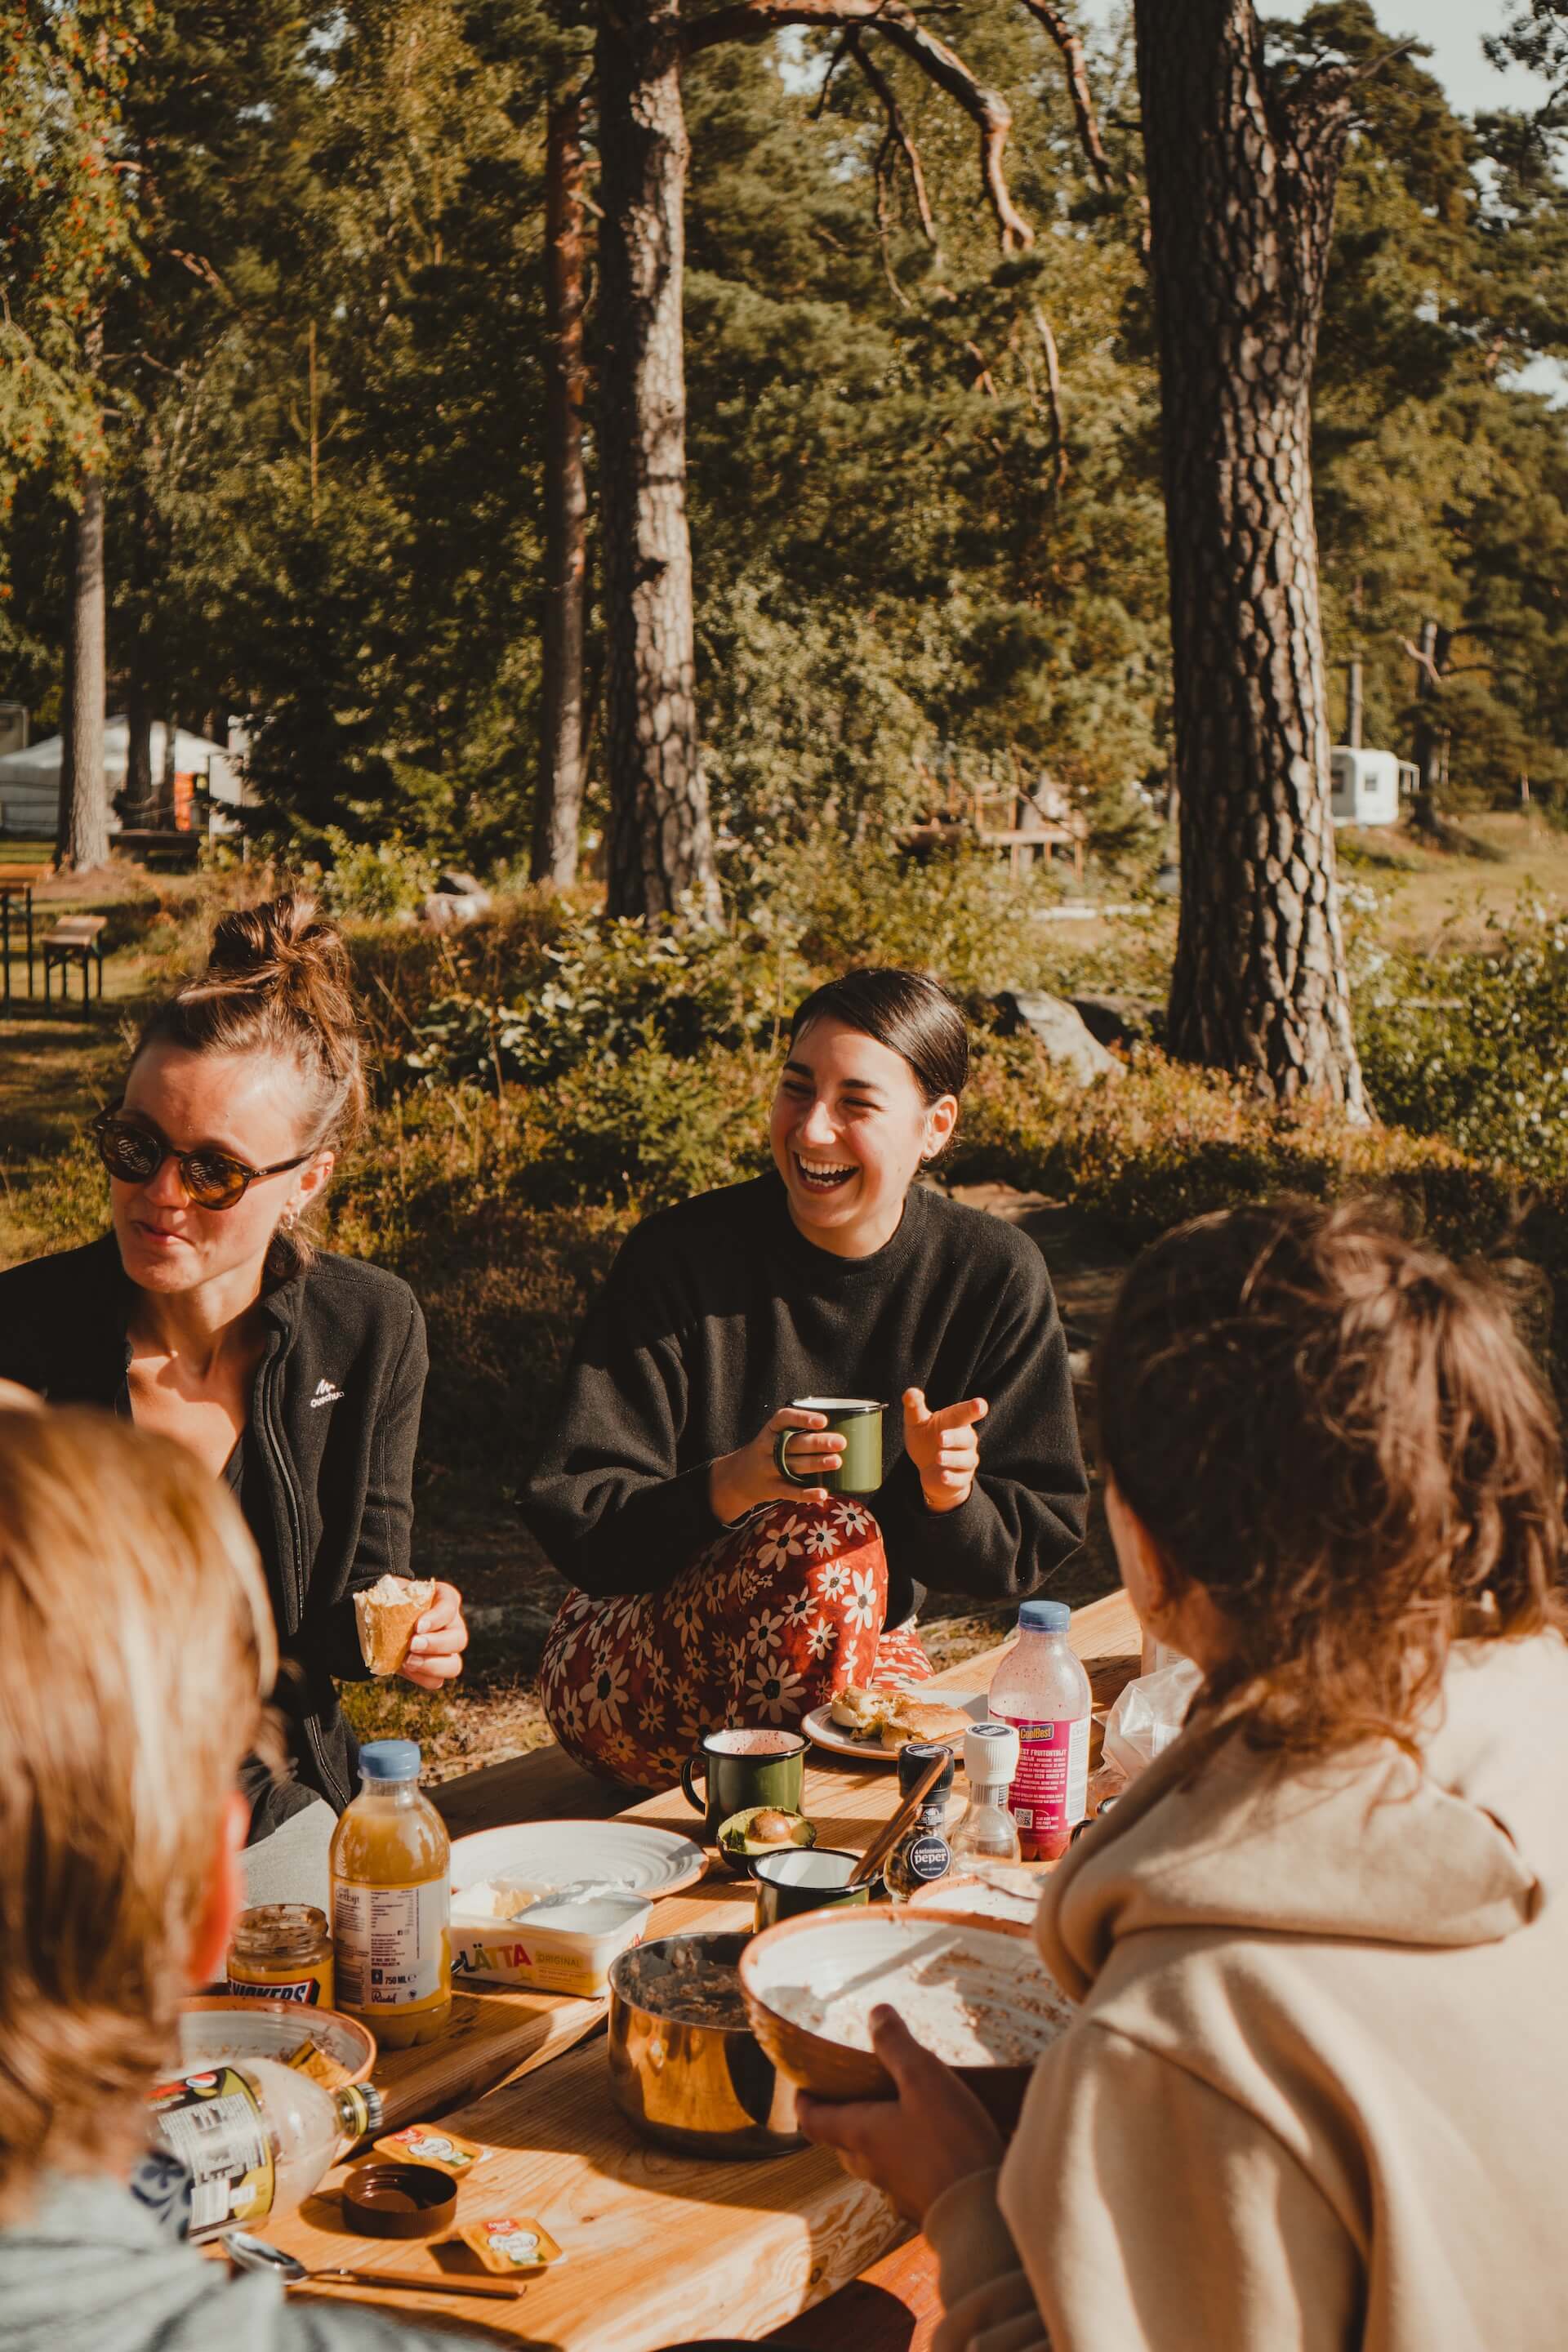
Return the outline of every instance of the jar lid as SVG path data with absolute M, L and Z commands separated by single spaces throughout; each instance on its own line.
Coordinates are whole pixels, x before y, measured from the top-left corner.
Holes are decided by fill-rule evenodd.
M 1070 1624 L 1071 1610 L 1064 1601 L 1047 1600 L 1025 1601 L 1019 1607 L 1018 1622 L 1020 1630 L 1029 1631 L 1065 1632 Z
M 361 1748 L 359 1754 L 359 1769 L 363 1778 L 385 1782 L 405 1781 L 419 1778 L 422 1753 L 416 1741 L 405 1739 L 387 1739 L 369 1743 Z
M 907 1795 L 916 1787 L 933 1759 L 940 1755 L 946 1757 L 946 1767 L 928 1792 L 928 1799 L 940 1797 L 951 1790 L 954 1779 L 955 1764 L 952 1749 L 946 1745 L 910 1742 L 898 1752 L 898 1771 L 900 1794 Z
M 360 2164 L 344 2177 L 342 2188 L 343 2214 L 351 2225 L 365 2235 L 380 2237 L 418 2237 L 437 2235 L 448 2229 L 457 2212 L 457 2183 L 447 2175 L 429 2166 L 374 2160 Z

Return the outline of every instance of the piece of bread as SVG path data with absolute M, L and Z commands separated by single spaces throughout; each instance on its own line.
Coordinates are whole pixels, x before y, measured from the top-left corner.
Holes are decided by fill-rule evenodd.
M 404 1664 L 417 1621 L 432 1606 L 436 1589 L 435 1580 L 404 1579 L 386 1573 L 373 1587 L 353 1595 L 361 1650 L 365 1664 L 374 1675 L 386 1675 L 399 1671 Z
M 879 1735 L 898 1696 L 894 1691 L 848 1685 L 835 1695 L 830 1703 L 830 1717 L 834 1725 L 858 1738 L 874 1739 Z
M 898 1694 L 889 1707 L 880 1733 L 882 1747 L 895 1752 L 910 1742 L 949 1743 L 959 1742 L 972 1727 L 973 1719 L 964 1710 L 934 1701 L 921 1700 L 905 1694 Z

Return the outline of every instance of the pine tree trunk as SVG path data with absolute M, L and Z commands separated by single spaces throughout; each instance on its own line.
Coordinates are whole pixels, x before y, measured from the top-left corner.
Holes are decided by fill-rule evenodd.
M 62 755 L 60 811 L 58 846 L 59 863 L 66 869 L 84 870 L 104 866 L 109 860 L 109 804 L 104 766 L 106 625 L 104 552 L 104 492 L 100 475 L 87 477 L 71 529 L 68 669 L 70 712 L 67 735 L 68 768 Z
M 586 499 L 582 442 L 585 371 L 584 354 L 584 222 L 580 91 L 550 109 L 547 135 L 545 251 L 546 362 L 545 433 L 545 580 L 542 762 L 535 812 L 531 867 L 532 878 L 567 887 L 576 879 L 584 773 L 584 644 Z
M 607 897 L 612 913 L 654 915 L 686 908 L 702 920 L 721 920 L 721 909 L 696 725 L 691 562 L 686 505 L 685 398 L 682 340 L 683 209 L 688 146 L 679 84 L 678 11 L 673 0 L 626 0 L 600 14 L 595 56 L 601 152 L 600 314 L 602 335 L 600 436 L 606 635 L 606 758 L 611 800 Z
M 1265 89 L 1258 26 L 1250 0 L 1136 0 L 1137 59 L 1151 215 L 1151 259 L 1160 343 L 1177 781 L 1181 808 L 1182 905 L 1170 1005 L 1170 1044 L 1179 1055 L 1247 1076 L 1281 1102 L 1318 1093 L 1363 1110 L 1338 908 L 1330 795 L 1330 744 L 1310 475 L 1310 391 L 1336 185 L 1349 118 L 1348 79 L 1321 72 L 1285 93 Z
M 127 688 L 128 747 L 124 794 L 128 823 L 140 824 L 147 821 L 143 813 L 152 800 L 152 733 L 153 722 L 153 697 L 138 661 L 130 673 Z
M 1444 730 L 1440 721 L 1439 680 L 1447 667 L 1451 646 L 1451 632 L 1428 618 L 1423 621 L 1418 643 L 1422 658 L 1417 667 L 1416 689 L 1417 712 L 1412 756 L 1419 777 L 1411 821 L 1422 831 L 1440 835 L 1443 829 L 1439 803 L 1443 780 Z

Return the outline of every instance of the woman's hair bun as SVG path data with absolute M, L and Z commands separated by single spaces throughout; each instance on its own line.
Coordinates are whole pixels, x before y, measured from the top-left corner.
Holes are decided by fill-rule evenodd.
M 242 981 L 258 987 L 279 986 L 285 989 L 312 975 L 347 991 L 351 979 L 347 949 L 337 927 L 321 914 L 316 898 L 306 890 L 289 890 L 268 901 L 226 914 L 217 924 L 210 948 L 205 977 L 212 980 Z

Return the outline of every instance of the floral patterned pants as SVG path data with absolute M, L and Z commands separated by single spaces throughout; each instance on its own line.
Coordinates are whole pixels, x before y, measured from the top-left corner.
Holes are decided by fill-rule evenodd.
M 556 1739 L 576 1760 L 603 1776 L 647 1789 L 673 1782 L 705 1731 L 722 1727 L 798 1726 L 803 1717 L 848 1684 L 928 1679 L 932 1671 L 912 1623 L 884 1631 L 889 1579 L 880 1532 L 871 1514 L 851 1498 L 819 1506 L 781 1503 L 754 1515 L 721 1538 L 658 1593 L 595 1599 L 578 1591 L 568 1595 L 548 1636 L 541 1668 L 541 1698 Z

